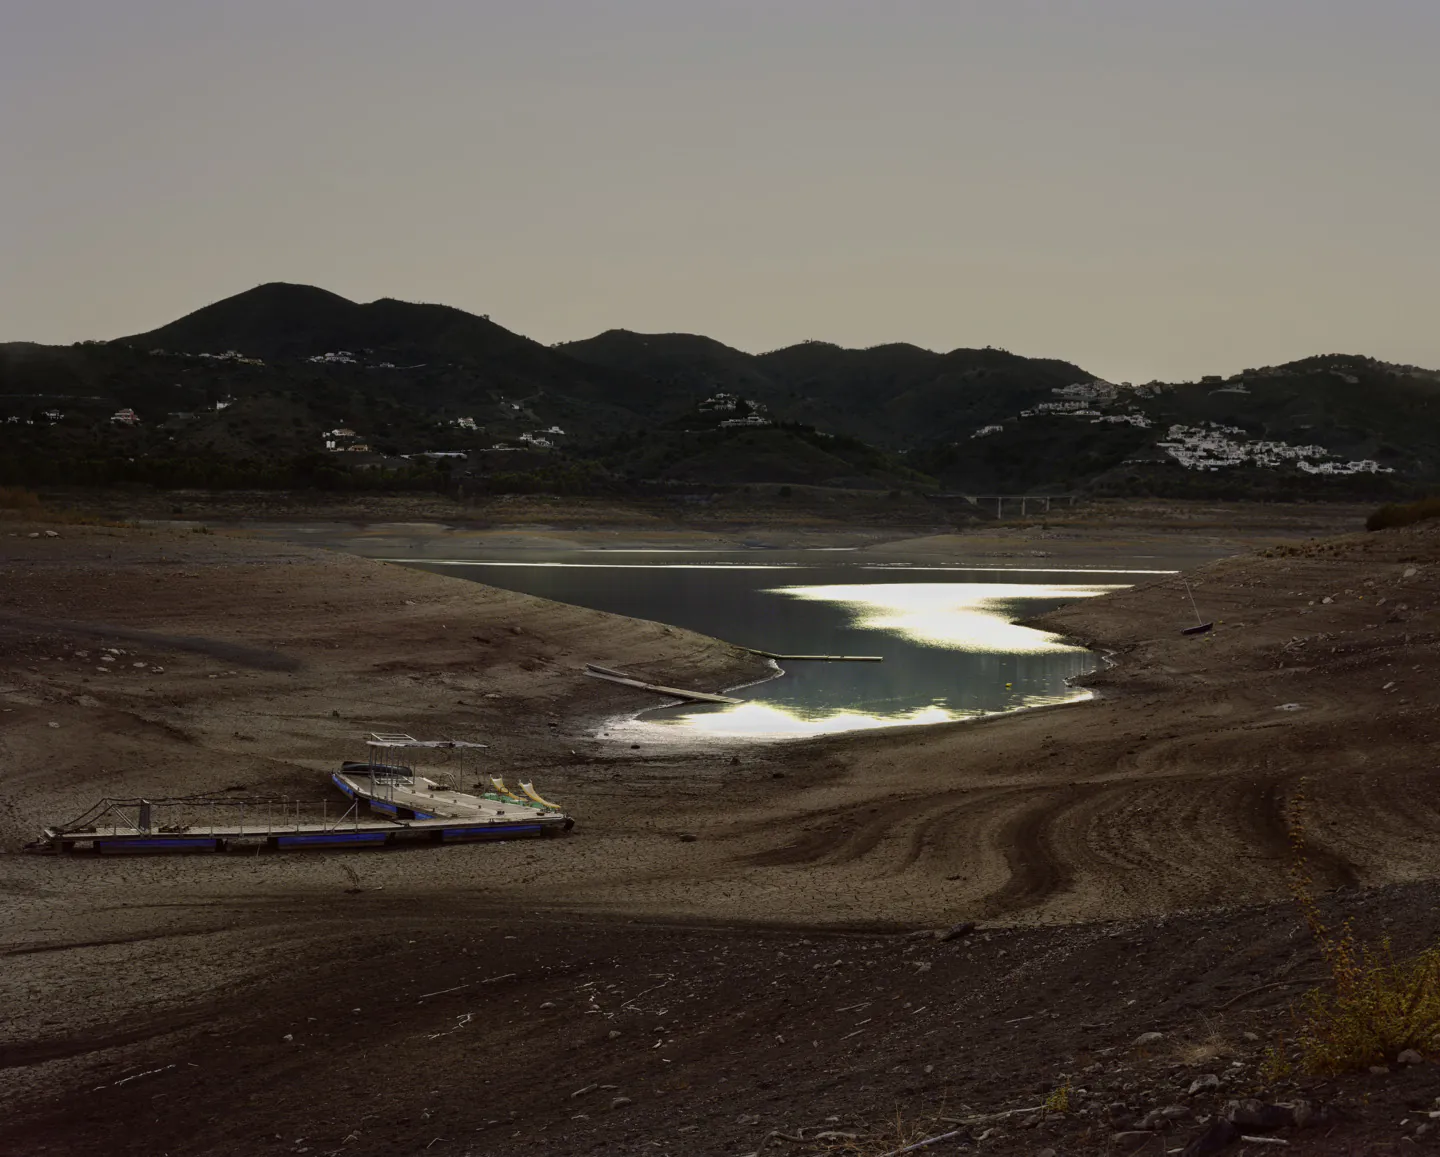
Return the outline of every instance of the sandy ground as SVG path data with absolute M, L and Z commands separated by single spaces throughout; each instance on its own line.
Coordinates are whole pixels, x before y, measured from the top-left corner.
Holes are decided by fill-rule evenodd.
M 641 670 L 659 679 L 718 689 L 758 675 L 756 660 L 716 641 L 279 540 L 287 536 L 59 526 L 56 539 L 0 529 L 0 872 L 0 995 L 8 1010 L 0 1080 L 17 1105 L 137 1070 L 203 1031 L 232 1032 L 254 1013 L 254 992 L 292 972 L 309 995 L 413 940 L 489 920 L 490 933 L 454 948 L 485 956 L 534 949 L 589 935 L 589 960 L 655 951 L 650 931 L 621 932 L 617 919 L 712 928 L 714 959 L 749 952 L 735 926 L 769 926 L 795 942 L 975 919 L 990 927 L 1149 918 L 1206 905 L 1269 901 L 1284 894 L 1286 806 L 1305 782 L 1311 856 L 1325 885 L 1394 885 L 1433 877 L 1440 832 L 1430 781 L 1435 742 L 1438 534 L 1429 528 L 1311 541 L 1354 514 L 1310 508 L 1227 522 L 1223 508 L 1189 509 L 1098 527 L 1078 523 L 967 535 L 873 535 L 853 544 L 892 560 L 1057 556 L 1077 565 L 1166 546 L 1193 553 L 1196 600 L 1218 624 L 1210 636 L 1184 637 L 1189 607 L 1175 577 L 1065 609 L 1045 624 L 1115 653 L 1092 702 L 987 721 L 724 751 L 621 749 L 591 738 L 595 720 L 644 705 L 632 693 L 577 677 L 585 660 Z M 20 854 L 41 823 L 71 816 L 102 795 L 179 794 L 228 788 L 320 798 L 327 770 L 370 728 L 482 736 L 494 744 L 485 766 L 529 778 L 578 817 L 571 838 L 386 854 L 105 860 Z M 261 1152 L 205 1130 L 170 1152 Z M 454 955 L 432 954 L 398 967 L 437 987 Z M 452 552 L 460 529 L 408 528 L 405 538 Z M 536 527 L 510 531 L 519 546 L 591 540 Z M 66 1125 L 51 1118 L 29 1152 L 67 1152 Z M 375 539 L 387 554 L 394 527 L 325 534 Z M 370 1152 L 416 1152 L 393 1138 Z M 349 868 L 366 892 L 347 894 Z

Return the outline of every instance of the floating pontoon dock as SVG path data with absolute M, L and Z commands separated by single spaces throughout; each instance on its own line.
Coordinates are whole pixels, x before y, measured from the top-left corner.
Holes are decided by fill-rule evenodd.
M 491 777 L 492 791 L 473 794 L 450 789 L 400 763 L 381 760 L 380 755 L 407 748 L 482 750 L 485 745 L 451 740 L 423 741 L 401 734 L 374 734 L 367 740 L 368 760 L 344 764 L 329 780 L 349 799 L 348 807 L 271 798 L 239 798 L 217 795 L 159 800 L 102 800 L 74 822 L 44 829 L 42 841 L 30 847 L 35 851 L 118 853 L 211 852 L 241 849 L 337 849 L 537 837 L 561 834 L 573 828 L 574 820 L 539 794 L 531 783 L 520 783 L 521 795 L 511 791 L 500 777 Z M 362 803 L 374 815 L 361 816 Z

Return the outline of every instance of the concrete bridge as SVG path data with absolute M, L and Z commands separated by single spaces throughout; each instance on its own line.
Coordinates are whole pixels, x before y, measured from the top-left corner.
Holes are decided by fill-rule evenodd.
M 962 503 L 975 507 L 976 512 L 1002 520 L 1008 511 L 1011 516 L 1027 517 L 1032 510 L 1038 513 L 1047 513 L 1054 509 L 1070 509 L 1082 498 L 1076 495 L 983 495 L 952 493 L 937 493 L 929 496 L 933 502 Z

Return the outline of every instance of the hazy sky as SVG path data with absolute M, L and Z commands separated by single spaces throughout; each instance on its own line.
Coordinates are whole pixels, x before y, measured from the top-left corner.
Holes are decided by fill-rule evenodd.
M 0 338 L 61 342 L 140 331 L 266 280 L 310 282 L 362 301 L 387 296 L 459 305 L 547 343 L 613 328 L 697 331 L 754 351 L 815 337 L 854 346 L 902 339 L 938 349 L 989 344 L 1071 360 L 1112 379 L 1179 378 L 1339 350 L 1440 367 L 1440 0 L 0 0 Z

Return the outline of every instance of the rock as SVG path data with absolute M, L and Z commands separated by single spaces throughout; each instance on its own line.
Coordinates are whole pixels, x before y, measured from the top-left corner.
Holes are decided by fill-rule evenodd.
M 632 1099 L 622 1095 L 614 1098 L 611 1103 L 611 1109 L 616 1110 L 632 1104 Z
M 1396 1059 L 1398 1063 L 1406 1065 L 1414 1065 L 1423 1063 L 1424 1058 L 1417 1050 L 1411 1049 L 1407 1049 L 1398 1054 Z
M 614 1040 L 621 1038 L 622 1034 L 619 1030 L 613 1029 L 607 1033 L 607 1039 Z
M 1334 600 L 1332 596 L 1325 596 L 1321 601 L 1322 604 L 1332 604 Z
M 1226 1103 L 1221 1114 L 1222 1118 L 1237 1126 L 1250 1127 L 1258 1123 L 1260 1111 L 1263 1107 L 1263 1103 L 1255 1099 L 1233 1100 Z
M 48 538 L 55 538 L 59 537 L 58 532 L 51 530 L 44 531 L 44 536 Z
M 1228 1101 L 1222 1113 L 1222 1118 L 1243 1130 L 1264 1132 L 1295 1125 L 1294 1111 L 1287 1105 L 1268 1104 L 1254 1098 Z
M 548 1009 L 552 1009 L 556 1007 L 554 1001 L 547 1001 L 540 1004 L 539 1008 L 543 1010 Z
M 1391 1071 L 1388 1066 L 1380 1065 L 1374 1065 L 1369 1067 L 1370 1074 L 1375 1075 L 1382 1075 L 1387 1074 Z
M 1151 1132 L 1144 1130 L 1128 1130 L 1112 1134 L 1110 1139 L 1112 1144 L 1124 1152 L 1130 1152 L 1153 1140 L 1155 1135 Z
M 1203 1074 L 1190 1083 L 1188 1090 L 1188 1095 L 1193 1096 L 1204 1091 L 1212 1091 L 1218 1088 L 1220 1084 L 1220 1078 L 1214 1074 Z
M 936 939 L 943 941 L 951 941 L 967 936 L 977 928 L 974 921 L 965 921 L 954 925 L 936 935 Z
M 1258 1043 L 1260 1039 L 1259 1035 L 1251 1031 L 1246 1031 L 1242 1033 L 1242 1039 L 1249 1043 Z
M 1140 1034 L 1132 1043 L 1133 1047 L 1147 1047 L 1159 1044 L 1165 1040 L 1164 1034 L 1157 1031 L 1151 1031 Z
M 60 726 L 59 722 L 51 721 L 47 723 L 47 727 L 54 729 L 58 729 Z
M 1301 1100 L 1294 1103 L 1291 1107 L 1296 1127 L 1303 1129 L 1318 1122 L 1318 1116 L 1314 1107 L 1307 1101 Z
M 1057 1153 L 1055 1149 L 1046 1147 L 1040 1150 L 1035 1154 L 1035 1157 L 1057 1157 Z
M 1187 1119 L 1194 1115 L 1189 1106 L 1179 1105 L 1172 1105 L 1154 1109 L 1142 1119 L 1139 1128 L 1149 1130 L 1161 1129 L 1175 1121 Z
M 1407 566 L 1403 572 L 1402 577 L 1407 579 L 1415 577 L 1418 572 L 1417 568 L 1413 566 Z
M 1223 1151 L 1241 1136 L 1241 1130 L 1237 1126 L 1227 1120 L 1219 1120 L 1214 1122 L 1203 1132 L 1191 1140 L 1182 1151 L 1182 1157 L 1210 1157 Z

